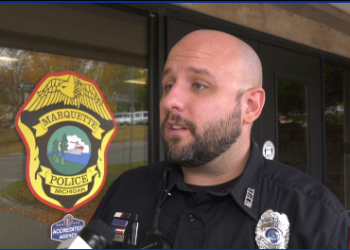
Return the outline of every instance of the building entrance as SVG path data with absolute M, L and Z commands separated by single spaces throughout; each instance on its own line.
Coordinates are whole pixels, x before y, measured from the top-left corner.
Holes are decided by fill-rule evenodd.
M 268 140 L 273 142 L 276 150 L 275 159 L 276 160 L 299 169 L 312 176 L 324 184 L 323 129 L 322 125 L 324 117 L 322 111 L 321 62 L 319 58 L 314 57 L 264 44 L 260 44 L 260 56 L 263 67 L 263 86 L 266 92 L 266 102 L 260 120 L 260 136 L 262 144 Z

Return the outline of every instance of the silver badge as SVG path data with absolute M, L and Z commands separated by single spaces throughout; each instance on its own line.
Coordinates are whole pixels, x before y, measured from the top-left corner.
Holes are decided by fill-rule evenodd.
M 255 239 L 257 244 L 260 249 L 286 249 L 288 245 L 289 237 L 289 230 L 290 224 L 287 215 L 281 213 L 275 212 L 270 209 L 263 213 L 263 214 L 258 222 L 256 229 L 256 235 Z

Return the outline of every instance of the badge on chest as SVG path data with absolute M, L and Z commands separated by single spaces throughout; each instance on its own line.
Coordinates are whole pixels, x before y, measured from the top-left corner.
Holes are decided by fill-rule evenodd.
M 289 235 L 289 230 L 290 224 L 287 215 L 282 213 L 275 212 L 270 209 L 263 213 L 263 214 L 258 222 L 256 229 L 256 235 L 255 239 L 257 244 L 260 249 L 285 249 L 288 247 Z

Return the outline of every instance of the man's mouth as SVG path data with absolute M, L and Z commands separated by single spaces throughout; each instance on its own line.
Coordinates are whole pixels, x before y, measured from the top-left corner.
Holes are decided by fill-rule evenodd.
M 182 132 L 184 132 L 188 131 L 193 135 L 195 135 L 196 127 L 192 122 L 188 120 L 181 117 L 180 115 L 176 114 L 171 114 L 169 113 L 165 118 L 162 123 L 160 129 L 161 127 L 161 134 L 162 132 L 164 137 L 166 129 L 172 135 L 182 134 Z
M 180 125 L 173 125 L 172 124 L 171 129 L 176 130 L 184 129 L 186 128 Z

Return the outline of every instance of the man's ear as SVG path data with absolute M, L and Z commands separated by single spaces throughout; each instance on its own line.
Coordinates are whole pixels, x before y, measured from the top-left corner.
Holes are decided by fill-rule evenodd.
M 243 113 L 242 112 L 242 116 L 244 123 L 248 124 L 252 124 L 260 115 L 265 102 L 265 92 L 262 88 L 258 87 L 257 88 L 253 88 L 248 90 L 244 95 L 242 99 L 243 99 L 245 103 L 244 104 L 245 109 Z

